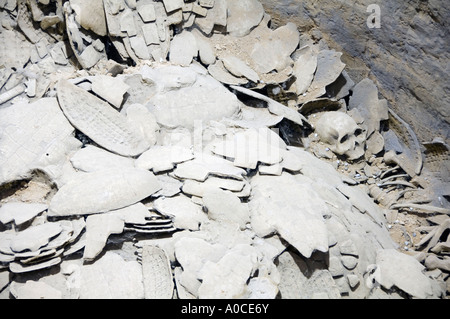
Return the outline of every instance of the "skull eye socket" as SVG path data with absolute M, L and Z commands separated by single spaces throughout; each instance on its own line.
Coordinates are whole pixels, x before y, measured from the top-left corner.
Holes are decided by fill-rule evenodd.
M 359 128 L 355 130 L 354 135 L 358 137 L 359 136 L 363 133 L 363 130 Z
M 349 135 L 347 134 L 343 136 L 340 140 L 340 142 L 341 144 L 345 142 L 349 139 Z

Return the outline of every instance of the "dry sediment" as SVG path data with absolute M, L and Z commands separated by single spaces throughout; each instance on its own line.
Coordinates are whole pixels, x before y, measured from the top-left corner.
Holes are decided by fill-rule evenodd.
M 341 54 L 303 36 L 292 23 L 273 29 L 269 27 L 270 18 L 257 0 L 174 1 L 70 1 L 47 4 L 13 0 L 2 3 L 0 42 L 14 46 L 16 57 L 3 45 L 0 73 L 0 298 L 427 298 L 445 298 L 448 293 L 449 257 L 448 174 L 437 175 L 448 165 L 448 145 L 438 140 L 426 145 L 427 152 L 421 154 L 414 131 L 389 107 L 372 81 L 366 78 L 355 85 L 340 58 Z M 420 219 L 410 213 L 427 214 Z

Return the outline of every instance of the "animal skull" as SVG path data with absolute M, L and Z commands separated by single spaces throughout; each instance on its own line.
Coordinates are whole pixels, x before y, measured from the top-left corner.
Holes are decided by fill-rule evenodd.
M 357 124 L 353 118 L 342 112 L 334 111 L 336 112 L 328 112 L 322 115 L 316 124 L 316 130 L 321 142 L 326 143 L 330 150 L 336 154 L 346 156 L 348 160 L 356 160 L 365 154 L 366 135 L 365 131 L 359 126 Z

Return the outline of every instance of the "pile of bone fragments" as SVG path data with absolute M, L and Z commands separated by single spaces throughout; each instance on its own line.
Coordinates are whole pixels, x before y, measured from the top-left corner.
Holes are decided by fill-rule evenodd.
M 379 98 L 377 87 L 369 78 L 355 84 L 346 71 L 339 52 L 329 49 L 326 43 L 300 33 L 292 22 L 275 29 L 258 0 L 0 0 L 0 298 L 445 298 L 449 292 L 450 253 L 449 168 L 448 146 L 439 138 L 422 146 L 409 126 Z M 422 222 L 411 232 L 404 220 L 412 215 Z M 401 242 L 391 236 L 392 229 L 403 230 Z

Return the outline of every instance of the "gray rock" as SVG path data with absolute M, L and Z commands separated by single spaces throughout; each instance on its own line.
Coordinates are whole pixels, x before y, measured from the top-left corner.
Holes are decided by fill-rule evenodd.
M 175 146 L 155 146 L 150 149 L 142 154 L 135 162 L 135 166 L 142 169 L 151 170 L 156 173 L 171 170 L 178 164 L 184 162 L 194 159 L 193 151 L 185 147 Z
M 346 269 L 351 270 L 355 269 L 358 263 L 358 258 L 357 258 L 353 256 L 342 256 L 341 259 L 342 263 Z
M 290 65 L 293 62 L 290 56 L 295 50 L 299 44 L 300 36 L 296 26 L 292 23 L 289 23 L 284 26 L 280 27 L 275 30 L 272 30 L 267 27 L 260 32 L 261 39 L 259 41 L 255 41 L 251 50 L 249 53 L 251 58 L 253 59 L 254 67 L 255 71 L 262 74 L 268 73 L 274 70 L 280 72 Z
M 264 13 L 264 8 L 258 0 L 227 0 L 228 13 L 227 24 L 227 31 L 231 36 L 241 37 L 247 35 L 250 31 L 260 23 L 263 17 Z
M 167 12 L 168 13 L 182 8 L 184 4 L 183 1 L 184 0 L 163 0 L 164 5 Z
M 123 100 L 125 94 L 129 88 L 122 80 L 117 78 L 104 75 L 97 75 L 91 79 L 92 85 L 92 91 L 100 97 L 110 103 L 116 108 L 120 108 L 122 104 Z
M 138 6 L 137 10 L 140 16 L 144 22 L 154 22 L 156 19 L 156 14 L 155 9 L 153 4 L 149 3 L 147 4 L 146 4 Z
M 104 9 L 103 1 L 98 0 L 90 1 L 71 0 L 70 3 L 71 8 L 75 11 L 76 15 L 75 19 L 76 19 L 83 28 L 87 30 L 91 30 L 95 33 L 101 36 L 107 35 L 107 30 L 106 19 Z
M 59 104 L 66 116 L 72 124 L 98 144 L 115 153 L 126 156 L 135 156 L 141 154 L 150 147 L 149 142 L 143 139 L 127 121 L 125 117 L 115 110 L 107 103 L 80 88 L 66 81 L 62 80 L 58 82 L 57 92 Z
M 200 156 L 196 156 L 195 160 L 179 164 L 174 171 L 174 175 L 179 178 L 186 179 L 190 179 L 202 182 L 206 180 L 210 175 L 214 175 L 222 177 L 232 178 L 240 180 L 244 180 L 243 176 L 247 173 L 242 169 L 234 166 L 232 162 L 222 158 L 205 154 L 200 154 Z
M 0 126 L 2 130 L 8 128 L 8 134 L 1 137 L 0 142 L 0 146 L 3 151 L 0 154 L 0 184 L 30 177 L 33 170 L 38 169 L 44 170 L 47 166 L 54 165 L 53 171 L 56 173 L 56 168 L 61 167 L 62 162 L 64 162 L 68 153 L 82 146 L 73 136 L 74 129 L 67 120 L 59 108 L 55 98 L 44 98 L 30 104 L 24 103 L 20 103 L 4 109 L 0 109 Z
M 176 195 L 181 192 L 181 188 L 183 185 L 183 183 L 177 179 L 171 177 L 167 175 L 163 175 L 159 174 L 157 177 L 162 189 L 156 193 L 151 196 L 156 197 L 162 197 L 160 196 L 168 197 L 172 197 Z
M 241 298 L 246 296 L 248 294 L 247 281 L 252 273 L 254 266 L 254 262 L 252 256 L 239 251 L 229 251 L 216 263 L 207 261 L 201 271 L 201 275 L 202 283 L 198 289 L 199 299 L 206 299 L 215 298 L 224 299 Z
M 237 57 L 228 55 L 229 56 L 222 57 L 221 59 L 226 69 L 235 76 L 238 77 L 245 77 L 255 83 L 257 83 L 260 79 L 257 73 L 244 62 L 238 58 Z
M 306 46 L 299 50 L 299 54 L 295 62 L 294 67 L 294 74 L 296 78 L 295 85 L 296 89 L 296 93 L 299 95 L 305 93 L 311 84 L 314 78 L 314 74 L 316 70 L 317 66 L 317 55 L 313 51 L 313 50 L 310 46 Z
M 169 216 L 173 221 L 175 228 L 181 229 L 198 230 L 201 223 L 207 220 L 206 215 L 202 211 L 201 207 L 191 201 L 188 197 L 183 195 L 173 197 L 169 198 L 159 198 L 154 201 L 154 208 L 159 212 L 164 215 Z
M 353 89 L 353 93 L 349 101 L 349 110 L 356 109 L 358 110 L 360 115 L 364 118 L 364 125 L 367 129 L 367 137 L 371 136 L 375 132 L 379 132 L 380 128 L 380 122 L 389 119 L 387 100 L 378 100 L 378 90 L 372 80 L 366 78 L 357 84 Z
M 135 130 L 138 135 L 148 143 L 152 146 L 156 144 L 160 128 L 158 124 L 154 115 L 148 111 L 148 110 L 144 105 L 140 104 L 132 104 L 127 107 L 125 111 L 127 117 L 127 121 Z
M 101 253 L 103 249 L 106 244 L 108 237 L 112 234 L 119 234 L 123 232 L 124 226 L 124 221 L 119 218 L 118 216 L 110 214 L 100 214 L 98 215 L 92 215 L 87 217 L 86 222 L 86 242 L 84 250 L 83 259 L 89 261 L 93 260 Z
M 353 288 L 355 288 L 360 282 L 360 280 L 358 276 L 353 274 L 349 274 L 348 276 L 347 274 L 347 279 L 350 287 Z
M 11 283 L 10 293 L 17 299 L 62 299 L 62 292 L 43 282 L 37 281 L 27 280 L 24 285 L 20 285 L 15 282 Z
M 248 299 L 275 299 L 279 291 L 277 285 L 267 277 L 255 277 L 250 280 L 248 284 L 249 294 Z
M 93 172 L 115 167 L 119 168 L 124 167 L 130 168 L 134 167 L 134 160 L 130 158 L 120 156 L 97 147 L 92 145 L 87 145 L 75 153 L 70 159 L 71 162 L 74 168 L 86 172 Z
M 341 298 L 338 288 L 329 271 L 325 269 L 315 269 L 310 271 L 307 263 L 297 255 L 291 252 L 287 251 L 278 256 L 279 263 L 277 267 L 280 273 L 280 281 L 279 288 L 282 299 L 308 299 L 320 297 L 321 298 L 337 299 Z
M 158 31 L 158 29 L 156 23 L 147 23 L 142 26 L 142 31 L 144 36 L 145 42 L 148 45 L 155 44 L 159 44 L 160 42 Z
M 175 35 L 171 42 L 170 49 L 170 61 L 175 64 L 183 66 L 189 66 L 195 56 L 196 57 L 198 54 L 198 48 L 196 43 L 196 39 L 191 32 L 185 30 L 179 34 Z
M 0 39 L 2 60 L 2 65 L 9 67 L 23 68 L 25 64 L 29 59 L 31 54 L 32 46 L 21 33 L 10 30 L 3 29 Z
M 99 52 L 93 45 L 90 45 L 85 48 L 83 52 L 79 55 L 78 60 L 83 67 L 83 68 L 88 69 L 92 68 L 95 65 L 102 59 L 107 56 L 103 52 Z
M 413 257 L 400 252 L 394 249 L 386 249 L 377 251 L 376 269 L 372 277 L 385 288 L 389 289 L 395 286 L 414 297 L 422 299 L 429 297 L 433 294 L 431 279 L 426 276 L 423 272 L 424 266 L 421 264 Z
M 183 193 L 195 196 L 202 197 L 208 192 L 219 189 L 228 190 L 232 192 L 239 196 L 245 197 L 243 190 L 249 185 L 247 181 L 244 181 L 227 178 L 220 178 L 211 176 L 207 178 L 204 182 L 198 182 L 194 180 L 188 180 L 184 181 L 182 188 Z
M 120 31 L 124 33 L 129 37 L 133 37 L 137 35 L 136 24 L 135 26 L 134 16 L 134 12 L 130 9 L 126 7 L 124 11 L 120 14 L 120 22 L 119 20 L 120 26 Z
M 339 277 L 344 275 L 344 268 L 339 257 L 335 256 L 330 256 L 329 261 L 329 265 L 328 269 L 330 273 L 333 277 Z
M 31 220 L 49 207 L 45 204 L 34 203 L 16 202 L 9 202 L 3 203 L 0 207 L 0 222 L 4 224 L 14 221 L 15 225 L 20 225 L 26 222 Z
M 157 247 L 151 246 L 144 246 L 142 254 L 142 266 L 144 289 L 144 295 L 145 299 L 172 299 L 174 288 L 174 284 L 172 276 L 172 272 L 170 262 L 165 251 Z
M 147 77 L 158 83 L 159 88 L 157 93 L 153 97 L 151 101 L 153 105 L 148 106 L 150 111 L 154 114 L 159 124 L 162 126 L 170 128 L 181 127 L 192 129 L 196 121 L 206 123 L 212 120 L 220 120 L 223 118 L 233 117 L 240 109 L 240 103 L 234 94 L 230 92 L 219 82 L 210 76 L 205 74 L 206 70 L 193 66 L 186 68 L 178 66 L 164 66 L 152 70 L 146 69 L 142 71 L 145 77 Z M 171 90 L 171 94 L 166 94 L 167 90 Z
M 13 273 L 19 274 L 28 272 L 32 272 L 49 268 L 57 265 L 61 263 L 62 259 L 61 257 L 56 257 L 54 258 L 47 259 L 45 260 L 37 263 L 27 264 L 23 264 L 19 262 L 11 262 L 9 265 L 9 270 Z
M 235 85 L 239 85 L 248 83 L 248 80 L 245 78 L 240 78 L 233 75 L 226 70 L 221 60 L 217 60 L 214 64 L 209 65 L 208 70 L 209 74 L 217 80 L 225 84 Z
M 137 261 L 126 261 L 119 255 L 113 252 L 107 252 L 93 264 L 82 265 L 80 275 L 80 299 L 144 299 L 144 293 L 142 267 Z
M 227 24 L 227 15 L 228 17 L 227 11 L 228 5 L 227 0 L 214 0 L 214 7 L 209 9 L 205 17 L 199 16 L 195 17 L 195 25 L 197 25 L 203 33 L 207 35 L 211 34 L 215 25 L 225 27 Z
M 204 206 L 207 208 L 209 218 L 218 221 L 223 221 L 234 222 L 238 224 L 241 230 L 245 229 L 247 224 L 250 220 L 250 213 L 247 204 L 241 202 L 238 196 L 231 192 L 218 189 L 204 192 L 203 199 Z
M 251 181 L 253 198 L 250 202 L 249 206 L 251 211 L 251 223 L 254 230 L 259 236 L 265 236 L 276 231 L 280 236 L 291 244 L 305 257 L 309 258 L 314 250 L 318 250 L 324 252 L 328 252 L 328 233 L 323 218 L 328 212 L 328 207 L 318 194 L 312 191 L 306 183 L 298 183 L 290 174 L 284 173 L 280 176 L 254 176 Z M 302 225 L 302 232 L 295 231 L 295 225 Z
M 317 56 L 317 69 L 315 73 L 314 78 L 306 95 L 299 96 L 298 101 L 300 103 L 304 103 L 310 101 L 319 97 L 326 93 L 326 86 L 334 82 L 339 76 L 345 68 L 345 64 L 341 60 L 342 53 L 331 50 L 321 50 Z
M 204 37 L 201 32 L 196 29 L 194 29 L 190 32 L 194 35 L 196 41 L 195 41 L 197 45 L 199 57 L 202 63 L 206 65 L 210 65 L 215 63 L 216 59 L 216 56 L 211 44 L 210 43 L 207 38 Z
M 267 128 L 262 128 L 258 129 L 249 129 L 244 132 L 240 132 L 222 142 L 222 141 L 215 143 L 213 149 L 214 153 L 225 157 L 234 159 L 234 166 L 253 169 L 255 169 L 258 163 L 264 163 L 269 165 L 281 163 L 282 159 L 281 152 L 285 145 L 284 141 L 282 141 L 280 137 Z
M 160 190 L 161 188 L 156 177 L 151 172 L 134 168 L 112 168 L 112 169 L 83 174 L 71 180 L 61 188 L 57 192 L 50 202 L 49 211 L 49 216 L 61 216 L 84 215 L 95 214 L 125 207 L 134 204 Z
M 340 242 L 339 245 L 339 249 L 341 254 L 344 255 L 348 255 L 352 256 L 357 257 L 359 256 L 358 251 L 355 245 L 351 239 L 349 239 L 344 242 Z
M 63 230 L 60 224 L 56 222 L 49 222 L 36 226 L 30 227 L 23 231 L 18 233 L 15 237 L 11 239 L 10 246 L 12 251 L 17 252 L 22 252 L 26 250 L 35 251 L 49 243 L 50 239 L 54 237 L 59 234 Z
M 139 35 L 137 35 L 129 38 L 130 44 L 134 52 L 138 58 L 144 60 L 148 60 L 150 59 L 150 55 L 147 46 L 146 41 L 143 36 Z

